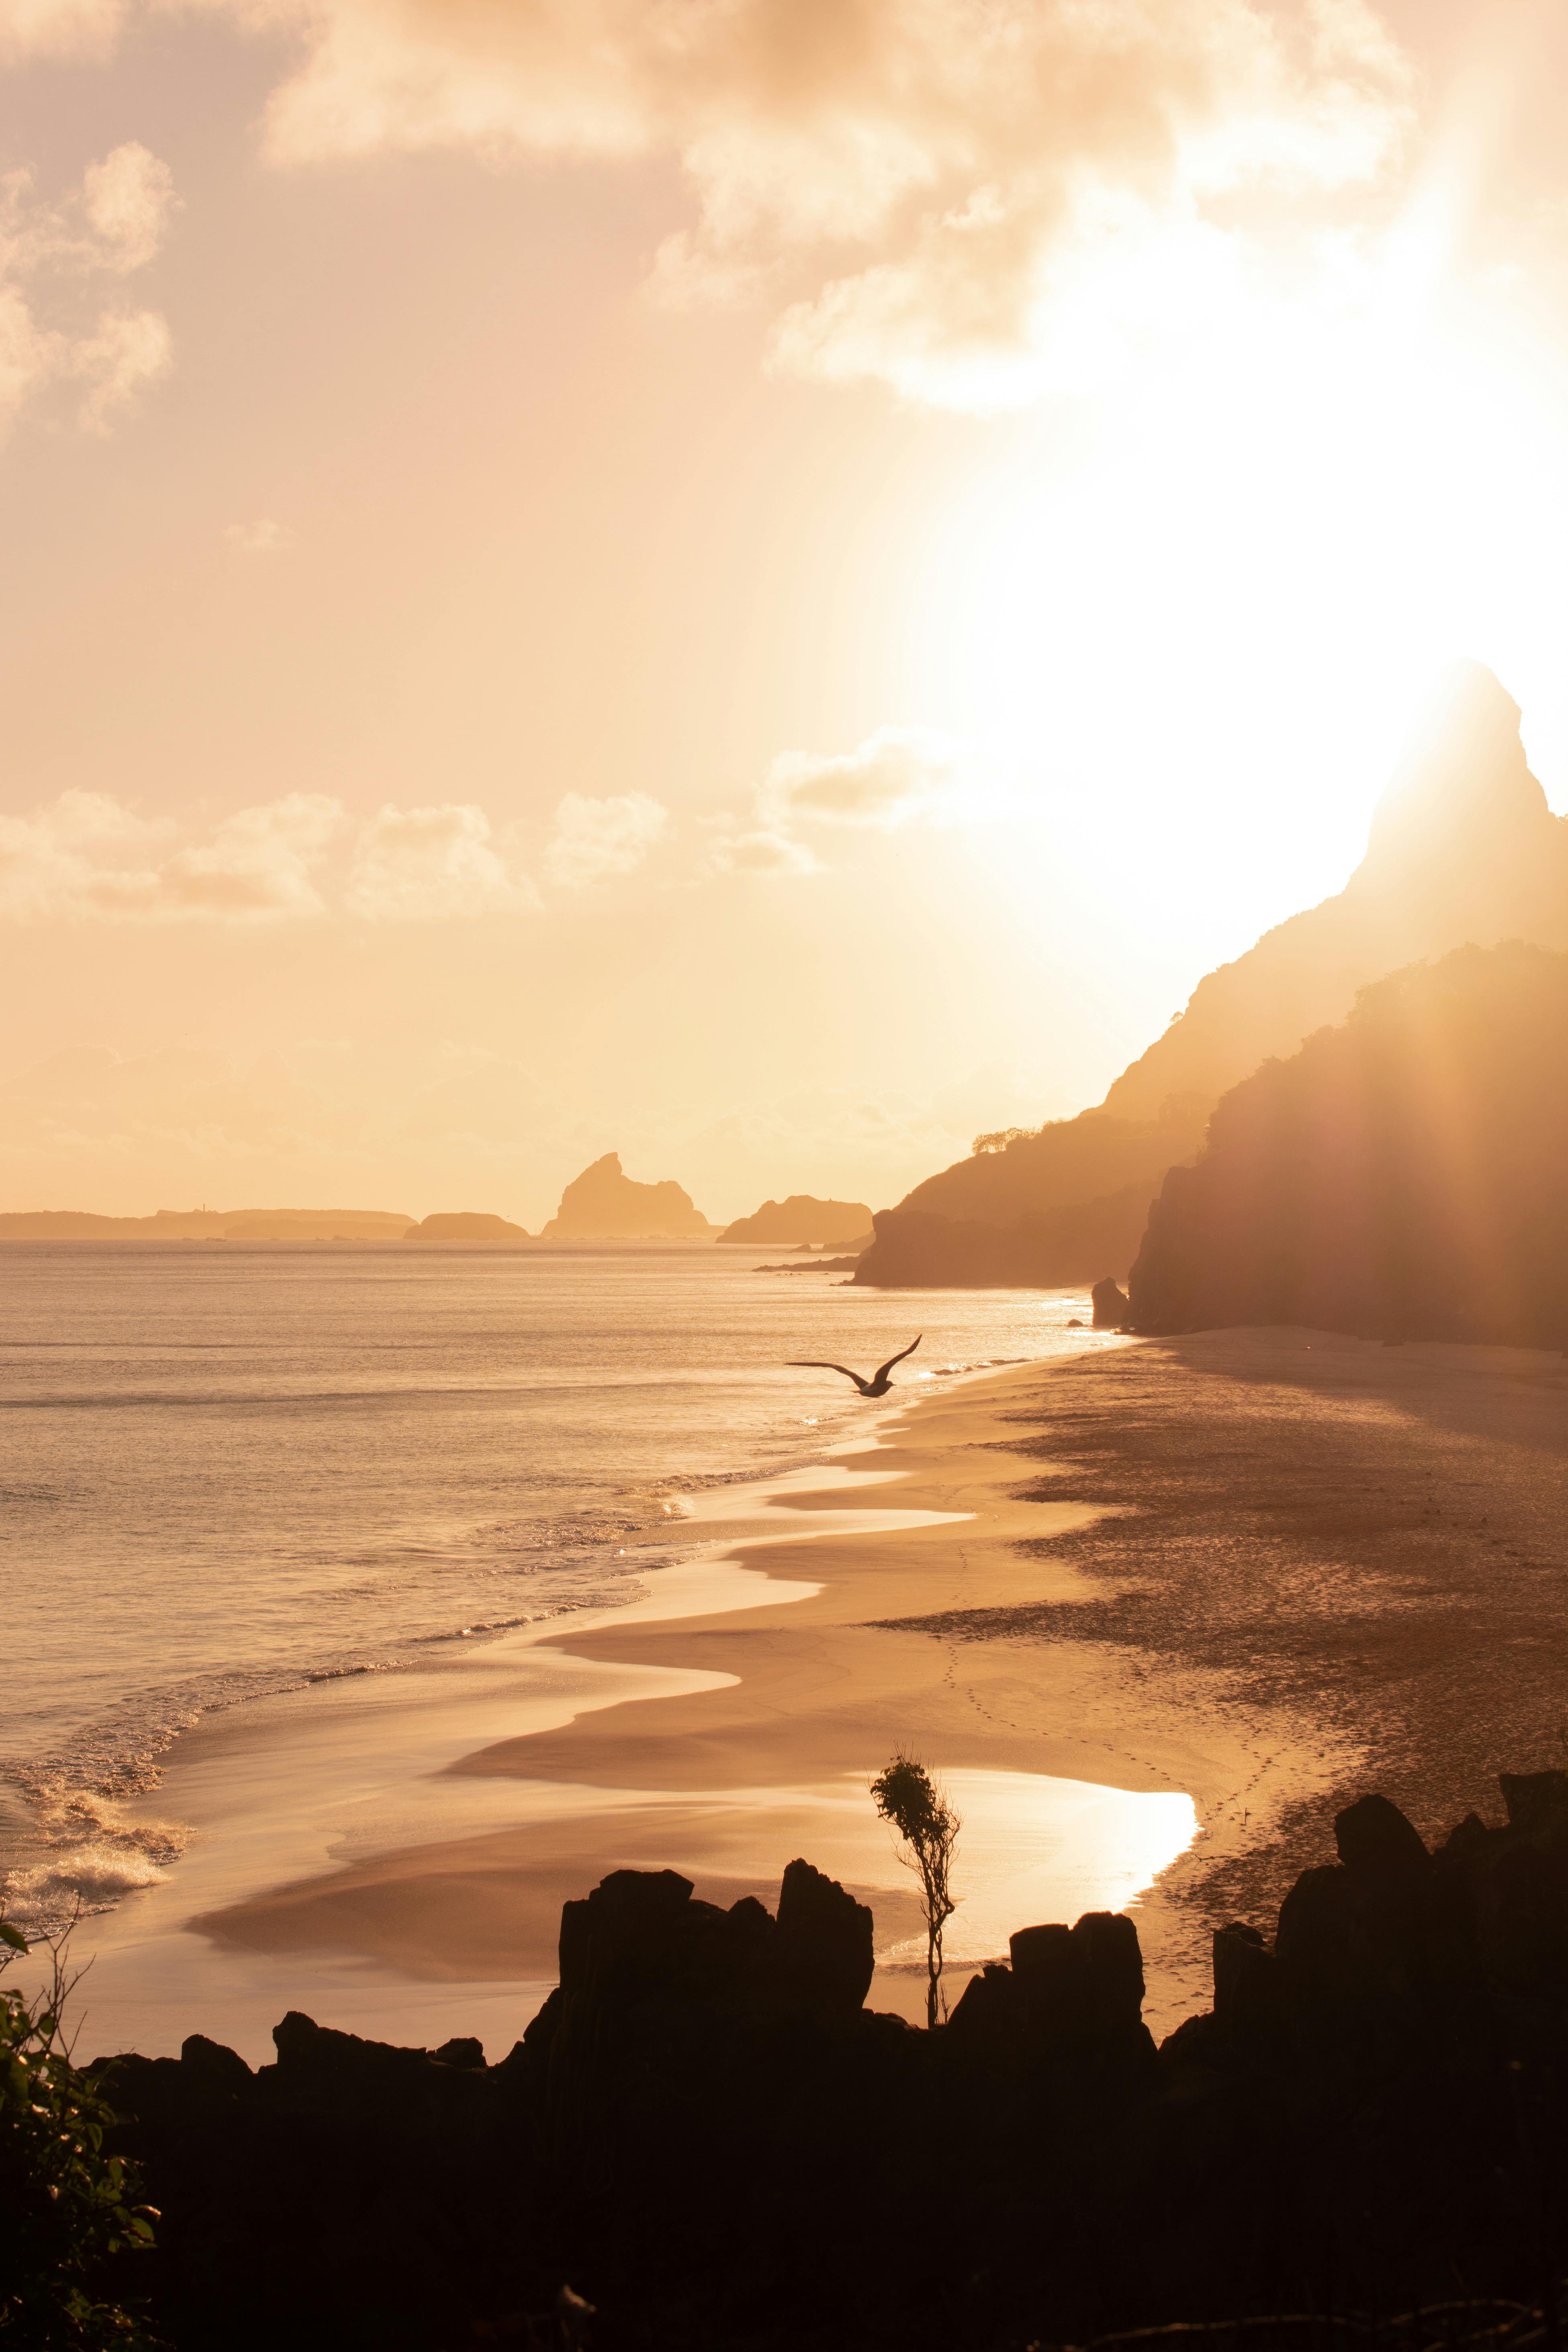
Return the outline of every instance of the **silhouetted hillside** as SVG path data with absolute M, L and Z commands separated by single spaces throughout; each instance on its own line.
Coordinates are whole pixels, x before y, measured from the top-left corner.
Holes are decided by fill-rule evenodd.
M 1036 1212 L 1005 1227 L 906 1209 L 879 1213 L 876 1220 L 875 1272 L 869 1278 L 880 1286 L 1009 1286 L 1017 1284 L 1048 1286 L 1092 1283 L 1110 1267 L 1125 1270 L 1140 1244 L 1159 1180 L 1145 1178 L 1114 1194 Z M 856 1261 L 856 1281 L 864 1280 L 869 1255 Z
M 16 1212 L 0 1214 L 0 1240 L 184 1240 L 188 1239 L 266 1240 L 398 1239 L 412 1223 L 405 1213 L 342 1209 L 321 1210 L 160 1211 L 145 1217 L 118 1217 L 75 1211 Z
M 1213 1103 L 1271 1055 L 1288 1055 L 1317 1028 L 1345 1019 L 1360 989 L 1417 959 L 1442 955 L 1470 941 L 1485 947 L 1513 938 L 1568 949 L 1568 823 L 1552 815 L 1522 751 L 1518 707 L 1488 669 L 1456 664 L 1433 712 L 1410 741 L 1373 816 L 1366 856 L 1342 893 L 1275 928 L 1238 960 L 1205 977 L 1180 1017 L 1114 1084 L 1100 1108 L 972 1158 L 927 1181 L 878 1221 L 878 1243 L 856 1273 L 860 1283 L 951 1281 L 940 1266 L 963 1261 L 964 1251 L 929 1225 L 914 1233 L 897 1224 L 905 1213 L 1011 1228 L 1028 1217 L 1148 1177 L 1151 1198 L 1166 1169 L 1192 1156 Z M 1041 1255 L 1020 1230 L 1016 1245 L 994 1255 L 1011 1272 L 990 1278 L 1069 1283 L 1084 1276 Z M 1127 1259 L 1110 1256 L 1098 1271 L 1121 1273 Z M 1083 1181 L 1103 1155 L 1106 1173 Z
M 804 1244 L 841 1246 L 866 1240 L 872 1233 L 872 1213 L 868 1204 L 819 1199 L 805 1195 L 792 1195 L 783 1202 L 767 1200 L 754 1214 L 735 1221 L 719 1235 L 720 1242 L 754 1244 Z
M 1363 992 L 1348 1023 L 1313 1036 L 1289 1062 L 1271 1062 L 1221 1100 L 1197 1166 L 1168 1174 L 1130 1281 L 1133 1326 L 1152 1333 L 1240 1323 L 1297 1323 L 1387 1337 L 1416 1336 L 1561 1345 L 1568 1339 L 1568 957 L 1517 943 L 1491 950 L 1463 948 L 1434 966 L 1414 967 Z
M 673 1180 L 644 1184 L 625 1177 L 617 1153 L 605 1155 L 564 1188 L 557 1215 L 542 1228 L 542 1239 L 710 1239 L 716 1230 L 693 1204 L 689 1194 Z

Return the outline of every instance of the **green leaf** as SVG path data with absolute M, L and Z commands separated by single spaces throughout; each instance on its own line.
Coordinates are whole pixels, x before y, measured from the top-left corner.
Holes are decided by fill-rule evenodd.
M 14 1951 L 25 1954 L 28 1948 L 27 1941 L 22 1931 L 7 1921 L 0 1919 L 0 1942 Z

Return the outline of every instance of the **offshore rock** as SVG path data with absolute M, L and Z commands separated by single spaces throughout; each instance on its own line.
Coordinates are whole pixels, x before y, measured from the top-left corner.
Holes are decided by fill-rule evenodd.
M 1094 1284 L 1091 1291 L 1092 1322 L 1095 1328 L 1122 1328 L 1131 1319 L 1131 1307 L 1129 1298 L 1113 1278 L 1107 1276 Z

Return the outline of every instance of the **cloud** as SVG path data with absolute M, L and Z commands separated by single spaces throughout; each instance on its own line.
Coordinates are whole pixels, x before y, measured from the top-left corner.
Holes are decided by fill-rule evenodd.
M 81 204 L 86 221 L 100 243 L 104 265 L 126 272 L 142 268 L 156 256 L 176 204 L 171 168 L 139 142 L 130 142 L 112 151 L 101 163 L 89 166 L 83 176 Z
M 220 824 L 206 840 L 167 850 L 170 826 L 145 822 L 108 795 L 72 790 L 26 818 L 0 817 L 0 914 L 18 920 L 255 921 L 318 914 L 324 907 L 311 875 L 345 822 L 340 803 L 324 796 L 296 793 L 238 812 Z
M 103 433 L 142 390 L 166 373 L 172 362 L 172 341 L 165 319 L 154 310 L 103 304 L 95 289 L 103 278 L 124 278 L 153 259 L 177 202 L 168 167 L 137 142 L 118 147 L 87 170 L 80 189 L 58 205 L 38 199 L 30 171 L 17 169 L 0 177 L 0 435 L 22 411 L 54 389 L 75 389 L 78 422 L 85 430 Z
M 805 845 L 773 830 L 758 830 L 733 835 L 721 835 L 715 838 L 699 871 L 700 878 L 711 878 L 731 874 L 799 874 L 817 870 L 817 861 Z
M 526 877 L 510 870 L 492 843 L 490 824 L 484 811 L 476 805 L 450 803 L 402 810 L 387 803 L 360 829 L 343 903 L 349 913 L 372 921 L 424 921 L 531 908 L 539 904 L 537 892 Z
M 0 59 L 17 60 L 31 58 L 100 58 L 110 53 L 125 13 L 125 0 L 0 0 Z
M 566 887 L 584 887 L 633 871 L 668 828 L 668 812 L 661 803 L 640 793 L 595 800 L 573 793 L 564 796 L 557 808 L 553 835 L 545 851 L 545 868 L 551 881 Z
M 824 755 L 791 751 L 773 761 L 758 795 L 759 812 L 776 827 L 805 820 L 840 825 L 889 828 L 916 821 L 950 822 L 963 814 L 969 802 L 963 745 L 930 729 L 882 727 L 848 753 Z
M 1231 199 L 1264 189 L 1276 227 L 1310 244 L 1339 190 L 1373 184 L 1397 162 L 1410 84 L 1402 55 L 1365 0 L 214 0 L 292 32 L 303 54 L 266 113 L 268 151 L 281 163 L 446 146 L 518 155 L 678 160 L 690 191 L 694 215 L 658 254 L 655 287 L 676 300 L 761 297 L 773 307 L 774 363 L 831 378 L 879 377 L 914 397 L 982 410 L 1025 399 L 1106 362 L 1121 336 L 1169 314 L 1185 282 L 1212 284 L 1249 245 Z
M 227 543 L 241 553 L 257 556 L 265 556 L 285 551 L 296 543 L 297 534 L 291 527 L 269 519 L 260 519 L 249 523 L 236 522 L 226 527 L 225 536 Z

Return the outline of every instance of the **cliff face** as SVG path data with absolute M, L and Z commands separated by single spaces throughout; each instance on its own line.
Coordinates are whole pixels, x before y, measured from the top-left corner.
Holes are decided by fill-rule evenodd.
M 1342 893 L 1268 931 L 1247 954 L 1204 979 L 1179 1020 L 1112 1086 L 1104 1107 L 1128 1117 L 1152 1118 L 1172 1092 L 1192 1092 L 1213 1101 L 1269 1056 L 1289 1055 L 1315 1029 L 1344 1020 L 1359 990 L 1393 971 L 1473 941 L 1483 948 L 1514 937 L 1552 948 L 1568 948 L 1568 822 L 1553 816 L 1523 754 L 1519 708 L 1489 669 L 1466 662 L 1455 666 L 1433 714 L 1412 739 L 1374 813 L 1366 856 Z
M 1170 1171 L 1130 1279 L 1133 1326 L 1155 1333 L 1241 1323 L 1297 1323 L 1393 1339 L 1422 1337 L 1563 1345 L 1568 1340 L 1568 1104 L 1560 1079 L 1568 1060 L 1568 957 L 1516 943 L 1489 950 L 1466 947 L 1434 966 L 1415 967 L 1366 991 L 1347 1024 L 1312 1037 L 1290 1061 L 1269 1063 L 1221 1100 L 1197 1165 Z
M 684 1190 L 671 1180 L 647 1185 L 625 1177 L 617 1153 L 604 1155 L 564 1188 L 557 1215 L 542 1228 L 542 1239 L 709 1239 L 715 1230 L 696 1208 Z
M 762 1245 L 802 1244 L 842 1246 L 865 1240 L 873 1231 L 872 1213 L 868 1204 L 817 1199 L 812 1196 L 792 1195 L 783 1202 L 766 1201 L 755 1214 L 735 1221 L 718 1236 L 721 1242 Z
M 1317 1029 L 1345 1020 L 1361 988 L 1419 959 L 1519 938 L 1553 949 L 1568 948 L 1568 823 L 1552 815 L 1524 757 L 1518 707 L 1488 669 L 1470 662 L 1454 666 L 1435 711 L 1410 742 L 1375 811 L 1365 857 L 1341 894 L 1269 930 L 1247 953 L 1202 980 L 1180 1018 L 1114 1083 L 1100 1109 L 1047 1128 L 996 1154 L 978 1155 L 927 1181 L 878 1222 L 878 1245 L 860 1264 L 858 1282 L 958 1279 L 920 1267 L 920 1244 L 898 1225 L 907 1213 L 1014 1229 L 1027 1216 L 1099 1196 L 1146 1176 L 1151 1198 L 1168 1169 L 1192 1158 L 1213 1104 L 1270 1056 L 1289 1055 Z M 1011 1271 L 989 1278 L 1063 1284 L 1087 1277 L 1026 1243 L 1023 1235 L 991 1256 Z M 1120 1273 L 1128 1261 L 1109 1256 L 1098 1272 Z M 930 1239 L 933 1264 L 956 1253 Z

